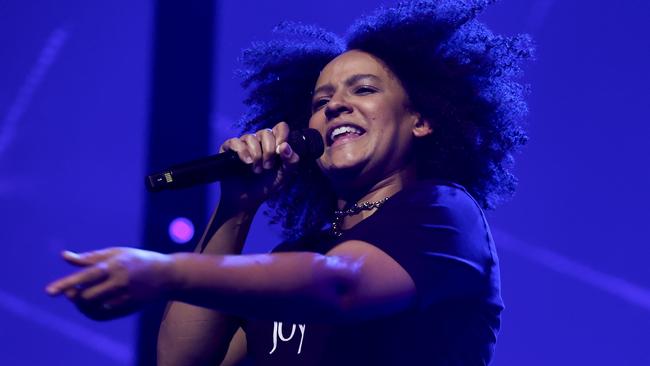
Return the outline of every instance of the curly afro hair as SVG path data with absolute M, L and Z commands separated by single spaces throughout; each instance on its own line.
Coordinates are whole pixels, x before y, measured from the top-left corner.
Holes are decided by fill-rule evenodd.
M 484 208 L 491 208 L 514 192 L 516 180 L 512 173 L 513 153 L 526 142 L 527 136 L 522 126 L 527 112 L 525 100 L 526 88 L 516 80 L 521 73 L 520 62 L 531 57 L 533 52 L 532 42 L 527 35 L 508 37 L 493 34 L 487 27 L 476 19 L 477 14 L 494 0 L 431 0 L 427 1 L 403 1 L 394 6 L 380 8 L 373 14 L 360 18 L 349 30 L 345 39 L 317 27 L 293 23 L 284 23 L 273 29 L 278 39 L 256 43 L 242 53 L 242 86 L 250 92 L 244 102 L 249 108 L 240 123 L 245 132 L 271 127 L 281 120 L 287 122 L 292 130 L 306 128 L 311 115 L 312 92 L 320 71 L 333 59 L 347 50 L 358 49 L 380 58 L 400 80 L 409 98 L 411 108 L 433 123 L 434 133 L 416 143 L 418 175 L 423 178 L 434 177 L 455 182 L 464 186 Z M 285 238 L 293 239 L 321 229 L 330 221 L 336 202 L 332 189 L 316 165 L 312 164 L 296 175 L 289 177 L 283 189 L 269 201 L 272 223 L 281 223 Z

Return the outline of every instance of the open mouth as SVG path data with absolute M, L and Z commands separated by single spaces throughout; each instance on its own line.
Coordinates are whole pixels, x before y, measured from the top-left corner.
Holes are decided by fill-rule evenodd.
M 358 126 L 351 124 L 343 124 L 329 130 L 328 129 L 327 138 L 327 145 L 331 146 L 337 143 L 352 139 L 355 139 L 363 135 L 366 131 L 362 128 Z

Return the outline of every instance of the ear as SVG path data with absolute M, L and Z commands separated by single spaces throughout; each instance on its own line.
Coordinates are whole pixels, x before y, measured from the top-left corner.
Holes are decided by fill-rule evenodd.
M 416 138 L 421 138 L 429 135 L 433 133 L 433 124 L 429 120 L 422 117 L 418 115 L 413 127 L 413 133 Z

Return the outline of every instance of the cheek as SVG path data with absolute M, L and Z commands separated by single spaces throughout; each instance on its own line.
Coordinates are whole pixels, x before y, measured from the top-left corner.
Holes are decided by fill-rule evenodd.
M 319 115 L 322 114 L 319 112 L 314 113 L 316 114 L 312 114 L 308 122 L 308 127 L 310 128 L 319 129 L 319 128 L 322 124 L 322 117 L 321 119 Z

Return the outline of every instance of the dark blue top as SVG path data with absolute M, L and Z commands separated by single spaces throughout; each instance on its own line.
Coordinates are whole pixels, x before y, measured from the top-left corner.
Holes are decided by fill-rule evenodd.
M 418 300 L 412 308 L 393 315 L 352 324 L 336 325 L 315 322 L 304 324 L 277 321 L 247 320 L 243 327 L 246 332 L 249 357 L 258 365 L 487 365 L 492 355 L 499 327 L 503 303 L 501 298 L 498 261 L 493 241 L 484 214 L 476 202 L 462 186 L 444 181 L 422 181 L 397 193 L 372 215 L 344 233 L 342 237 L 335 237 L 325 231 L 279 245 L 274 252 L 307 251 L 325 253 L 337 245 L 348 240 L 361 240 L 374 245 L 389 255 L 409 273 L 416 286 Z

